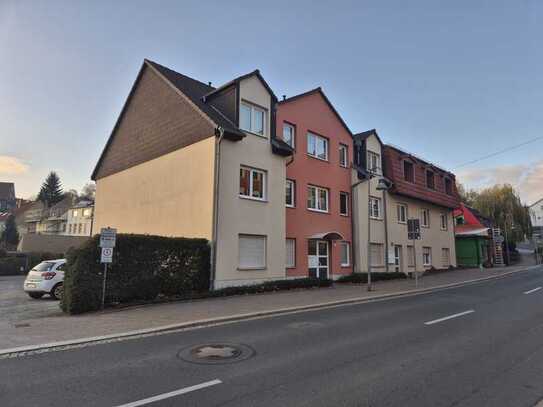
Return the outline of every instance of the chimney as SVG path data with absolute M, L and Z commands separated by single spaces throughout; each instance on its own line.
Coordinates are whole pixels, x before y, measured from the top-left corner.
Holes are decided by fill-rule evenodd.
M 283 101 L 286 100 L 286 95 L 282 95 Z
M 210 86 L 212 86 L 212 82 L 210 81 L 208 82 L 208 86 L 212 87 Z

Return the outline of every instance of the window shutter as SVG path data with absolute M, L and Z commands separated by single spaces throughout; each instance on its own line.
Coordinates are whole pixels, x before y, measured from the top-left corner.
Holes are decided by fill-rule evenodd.
M 261 268 L 265 267 L 266 247 L 266 237 L 262 236 L 239 236 L 239 264 L 240 268 Z
M 286 267 L 294 267 L 295 265 L 295 239 L 286 239 Z

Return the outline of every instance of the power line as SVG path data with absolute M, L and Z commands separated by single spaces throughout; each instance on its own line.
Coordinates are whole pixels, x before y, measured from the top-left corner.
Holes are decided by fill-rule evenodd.
M 475 163 L 495 156 L 518 148 L 523 146 L 534 142 L 543 139 L 543 135 L 516 145 L 511 146 L 487 155 L 464 163 L 457 166 L 453 169 L 456 169 Z

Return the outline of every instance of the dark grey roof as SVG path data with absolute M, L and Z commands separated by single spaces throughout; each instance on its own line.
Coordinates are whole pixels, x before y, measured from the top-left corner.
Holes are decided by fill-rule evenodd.
M 14 183 L 10 182 L 0 182 L 0 199 L 5 200 L 15 200 L 15 190 Z
M 257 68 L 256 70 L 240 76 L 228 82 L 216 89 L 211 90 L 209 93 L 205 95 L 205 99 L 229 87 L 242 81 L 243 80 L 252 76 L 256 76 L 260 80 L 264 87 L 265 87 L 275 100 L 277 100 L 276 96 L 271 88 L 260 73 L 260 72 Z
M 362 141 L 366 140 L 369 136 L 373 135 L 377 136 L 376 137 L 382 146 L 383 144 L 376 130 L 377 129 L 373 129 L 358 133 L 353 135 L 354 138 Z
M 179 73 L 152 61 L 146 59 L 145 62 L 149 64 L 163 75 L 171 84 L 185 95 L 217 125 L 222 127 L 225 131 L 237 134 L 242 137 L 246 136 L 240 129 L 225 116 L 211 105 L 205 103 L 203 97 L 211 92 L 215 90 L 215 88 L 204 83 Z

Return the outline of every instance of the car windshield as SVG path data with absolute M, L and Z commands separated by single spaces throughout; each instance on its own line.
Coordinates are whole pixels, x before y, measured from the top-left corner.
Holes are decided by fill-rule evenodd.
M 33 268 L 34 271 L 50 271 L 54 265 L 56 263 L 54 262 L 42 262 Z

